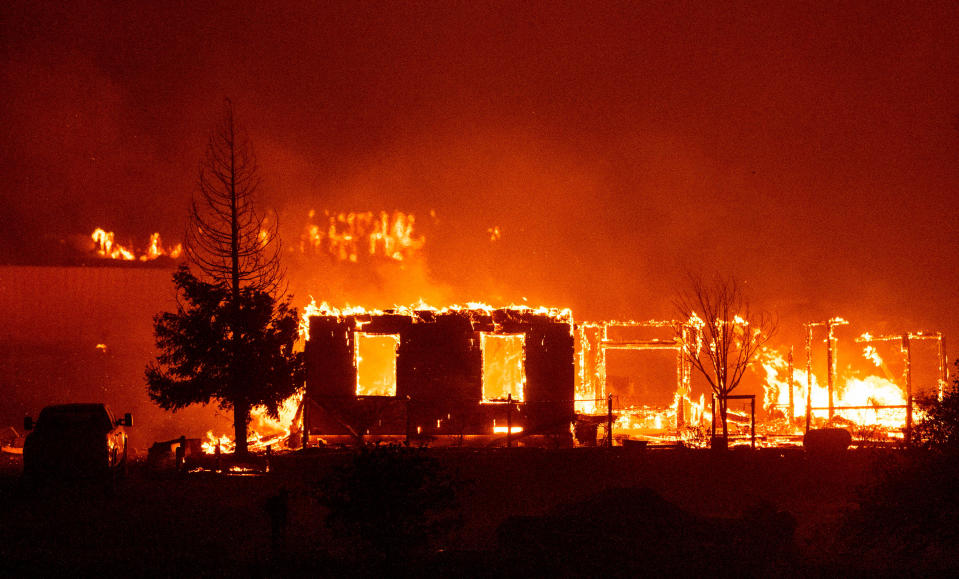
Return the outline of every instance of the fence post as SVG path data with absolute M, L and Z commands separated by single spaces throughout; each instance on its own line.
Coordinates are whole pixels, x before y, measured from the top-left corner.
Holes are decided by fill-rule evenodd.
M 613 445 L 613 395 L 609 394 L 607 398 L 607 439 L 606 444 L 610 449 Z
M 906 389 L 906 416 L 904 432 L 904 441 L 907 446 L 911 443 L 912 435 L 912 425 L 913 399 L 912 382 L 911 359 L 911 347 L 909 333 L 901 335 L 901 348 L 904 358 L 904 377 Z
M 812 374 L 812 361 L 811 356 L 813 331 L 812 326 L 807 324 L 807 334 L 805 347 L 806 349 L 806 380 L 807 384 L 806 395 L 805 430 L 805 434 L 808 434 L 811 426 L 811 419 L 812 415 L 811 406 Z
M 710 444 L 711 448 L 714 443 L 716 436 L 716 396 L 714 393 L 711 398 L 711 439 Z
M 794 392 L 794 365 L 793 348 L 791 345 L 787 360 L 787 377 L 789 390 L 788 395 L 788 423 L 791 429 L 794 423 L 795 417 Z
M 185 462 L 186 440 L 185 436 L 181 436 L 178 442 L 177 448 L 175 452 L 175 467 L 178 472 L 185 472 Z
M 309 405 L 311 401 L 305 393 L 302 403 L 302 448 L 304 451 L 308 448 L 309 432 L 309 426 L 307 414 Z
M 511 447 L 512 416 L 512 397 L 511 393 L 508 393 L 507 400 L 507 448 Z
M 409 395 L 405 397 L 406 399 L 405 409 L 406 411 L 406 445 L 409 446 L 411 441 L 411 418 L 410 413 L 411 399 Z

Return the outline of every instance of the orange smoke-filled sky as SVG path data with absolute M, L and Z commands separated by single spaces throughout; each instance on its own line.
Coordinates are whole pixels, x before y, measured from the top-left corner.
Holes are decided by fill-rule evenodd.
M 435 209 L 419 280 L 428 280 L 442 298 L 539 301 L 573 308 L 582 317 L 667 317 L 670 293 L 686 272 L 730 271 L 789 325 L 836 314 L 883 330 L 945 329 L 955 335 L 959 285 L 954 211 L 959 174 L 959 5 L 953 2 L 893 3 L 776 2 L 388 3 L 377 2 L 269 3 L 46 2 L 9 0 L 0 7 L 0 65 L 5 95 L 0 108 L 0 165 L 5 224 L 0 233 L 0 261 L 45 264 L 72 238 L 102 226 L 143 242 L 155 230 L 171 240 L 181 234 L 203 147 L 227 95 L 233 100 L 260 156 L 263 204 L 277 209 L 292 245 L 308 210 L 404 210 L 424 218 Z M 294 272 L 300 294 L 325 274 Z M 370 288 L 338 285 L 343 294 L 371 295 Z M 503 238 L 491 244 L 486 229 L 497 225 Z

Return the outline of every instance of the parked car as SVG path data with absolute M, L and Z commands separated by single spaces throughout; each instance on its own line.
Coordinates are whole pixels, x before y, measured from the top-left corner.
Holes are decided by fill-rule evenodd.
M 106 405 L 95 403 L 85 404 L 65 404 L 48 406 L 42 410 L 35 424 L 30 416 L 24 419 L 24 428 L 30 432 L 24 443 L 23 456 L 24 476 L 29 480 L 40 482 L 53 478 L 62 479 L 97 478 L 112 481 L 120 474 L 124 473 L 127 465 L 127 435 L 123 427 L 132 427 L 132 417 L 128 412 L 122 419 L 116 419 Z

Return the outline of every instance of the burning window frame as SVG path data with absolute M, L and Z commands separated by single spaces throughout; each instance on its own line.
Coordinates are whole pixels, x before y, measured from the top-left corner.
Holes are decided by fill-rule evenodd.
M 525 334 L 517 333 L 500 333 L 480 332 L 480 345 L 483 363 L 483 386 L 482 403 L 489 404 L 512 402 L 524 402 L 526 379 L 525 366 L 525 353 L 526 347 Z M 490 368 L 495 362 L 490 360 L 488 344 L 492 341 L 504 343 L 498 349 L 512 350 L 516 346 L 509 343 L 518 340 L 520 345 L 518 372 L 521 378 L 517 384 L 502 384 L 497 389 L 507 394 L 499 396 L 491 396 L 488 386 L 492 380 L 490 378 Z M 501 364 L 508 365 L 512 362 L 508 359 L 518 355 L 514 352 L 497 358 L 508 358 L 504 360 L 498 360 Z M 504 368 L 504 373 L 517 369 Z
M 398 334 L 357 331 L 354 335 L 354 357 L 356 368 L 356 385 L 355 392 L 357 396 L 379 396 L 393 398 L 397 397 L 397 375 L 396 360 L 401 336 Z M 387 348 L 392 347 L 391 362 L 392 367 L 384 391 L 365 382 L 364 378 L 367 373 L 363 372 L 364 348 L 364 342 L 369 343 L 371 348 L 380 349 L 384 347 L 378 344 L 386 344 Z M 384 352 L 376 352 L 377 357 Z

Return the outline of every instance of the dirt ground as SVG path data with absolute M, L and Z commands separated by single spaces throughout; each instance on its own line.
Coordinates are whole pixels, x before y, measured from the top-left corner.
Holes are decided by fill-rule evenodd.
M 324 526 L 325 511 L 314 498 L 317 481 L 349 460 L 348 451 L 312 451 L 275 456 L 270 473 L 253 475 L 148 473 L 144 464 L 135 464 L 113 492 L 98 483 L 55 483 L 38 491 L 22 487 L 19 458 L 3 455 L 0 465 L 0 568 L 16 574 L 45 575 L 54 572 L 81 574 L 107 569 L 117 573 L 188 576 L 282 576 L 299 572 L 330 576 L 353 574 L 338 556 L 344 547 Z M 843 460 L 829 463 L 808 460 L 799 450 L 730 451 L 722 454 L 707 451 L 580 448 L 555 450 L 517 448 L 476 450 L 450 449 L 430 451 L 462 484 L 459 500 L 464 525 L 454 533 L 446 547 L 449 552 L 482 554 L 496 549 L 497 528 L 510 516 L 541 516 L 559 505 L 581 501 L 609 488 L 647 486 L 690 514 L 733 519 L 763 502 L 796 517 L 795 543 L 800 557 L 811 565 L 829 564 L 830 549 L 840 515 L 856 505 L 856 489 L 868 481 L 875 454 L 851 450 Z M 272 532 L 267 504 L 284 487 L 288 492 L 289 512 L 285 535 L 278 541 Z

